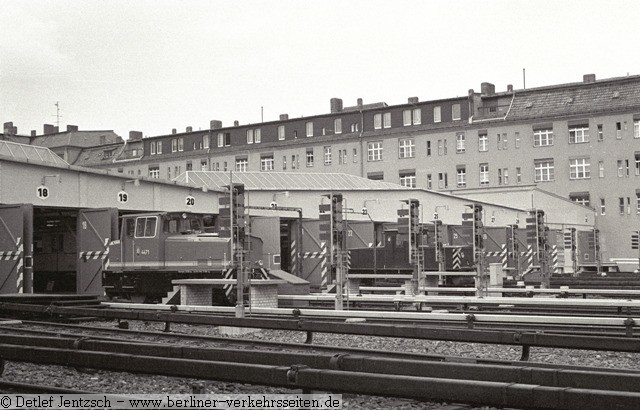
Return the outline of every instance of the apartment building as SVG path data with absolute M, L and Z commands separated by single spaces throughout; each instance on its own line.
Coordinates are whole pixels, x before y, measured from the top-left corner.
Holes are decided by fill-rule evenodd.
M 526 89 L 515 89 L 509 85 L 505 91 L 496 92 L 494 85 L 482 82 L 479 93 L 471 89 L 462 97 L 424 101 L 412 96 L 405 104 L 391 105 L 384 103 L 364 104 L 360 98 L 354 106 L 344 107 L 341 98 L 330 99 L 330 113 L 291 119 L 285 113 L 276 121 L 223 127 L 220 121 L 212 120 L 208 129 L 195 131 L 190 126 L 183 132 L 144 138 L 135 131 L 117 154 L 98 164 L 94 161 L 88 165 L 140 177 L 172 179 L 188 170 L 287 172 L 316 172 L 347 173 L 406 186 L 453 193 L 502 191 L 506 188 L 535 184 L 541 189 L 590 207 L 601 233 L 605 258 L 639 256 L 630 247 L 630 235 L 640 228 L 640 75 L 598 80 L 590 73 L 579 82 Z M 85 150 L 113 150 L 113 145 L 92 147 Z M 79 155 L 75 165 L 84 165 L 81 158 L 92 157 Z

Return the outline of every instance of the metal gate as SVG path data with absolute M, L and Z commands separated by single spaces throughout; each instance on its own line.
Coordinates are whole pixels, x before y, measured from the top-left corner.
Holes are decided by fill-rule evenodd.
M 78 258 L 76 284 L 76 294 L 103 294 L 102 283 L 102 271 L 109 263 L 109 241 L 118 238 L 118 210 L 113 208 L 79 210 L 77 224 L 77 234 Z
M 33 256 L 33 208 L 31 204 L 0 205 L 0 293 L 32 293 Z

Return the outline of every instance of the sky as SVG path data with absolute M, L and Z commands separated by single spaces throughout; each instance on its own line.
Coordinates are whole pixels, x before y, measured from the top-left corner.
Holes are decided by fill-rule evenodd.
M 481 82 L 492 82 L 500 92 L 510 84 L 521 90 L 526 69 L 526 88 L 581 81 L 583 74 L 595 73 L 598 79 L 640 74 L 639 29 L 640 1 L 583 1 L 495 0 L 467 1 L 289 0 L 249 1 L 91 0 L 1 0 L 0 5 L 0 123 L 12 121 L 19 134 L 43 133 L 43 124 L 56 124 L 56 101 L 59 105 L 61 130 L 71 123 L 83 130 L 113 130 L 126 140 L 131 130 L 142 131 L 145 136 L 168 135 L 172 129 L 208 129 L 210 120 L 221 120 L 225 126 L 275 120 L 286 112 L 291 118 L 329 113 L 331 97 L 342 98 L 344 106 L 354 106 L 358 97 L 366 103 L 383 101 L 390 105 L 406 103 L 408 97 L 418 96 L 421 101 L 467 95 L 469 88 L 479 91 Z

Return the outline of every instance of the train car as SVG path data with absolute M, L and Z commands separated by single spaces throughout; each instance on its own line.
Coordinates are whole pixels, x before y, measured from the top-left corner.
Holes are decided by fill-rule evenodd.
M 109 265 L 103 269 L 103 284 L 108 297 L 125 297 L 133 300 L 158 301 L 172 290 L 171 280 L 187 278 L 224 278 L 225 274 L 229 275 L 231 256 L 231 238 L 220 238 L 211 227 L 206 227 L 206 221 L 201 216 L 187 213 L 171 212 L 157 212 L 153 213 L 126 215 L 121 218 L 120 240 L 112 241 L 109 247 Z M 246 260 L 250 267 L 256 270 L 261 269 L 262 242 L 259 238 L 249 237 L 248 250 Z

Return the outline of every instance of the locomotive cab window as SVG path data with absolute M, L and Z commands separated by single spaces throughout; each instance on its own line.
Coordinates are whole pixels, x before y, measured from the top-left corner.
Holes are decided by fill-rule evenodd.
M 135 238 L 142 238 L 146 237 L 150 238 L 155 237 L 156 233 L 157 217 L 140 217 L 136 219 L 136 223 Z
M 130 238 L 134 238 L 135 228 L 135 220 L 131 218 L 127 219 L 125 219 L 124 228 L 126 237 Z

